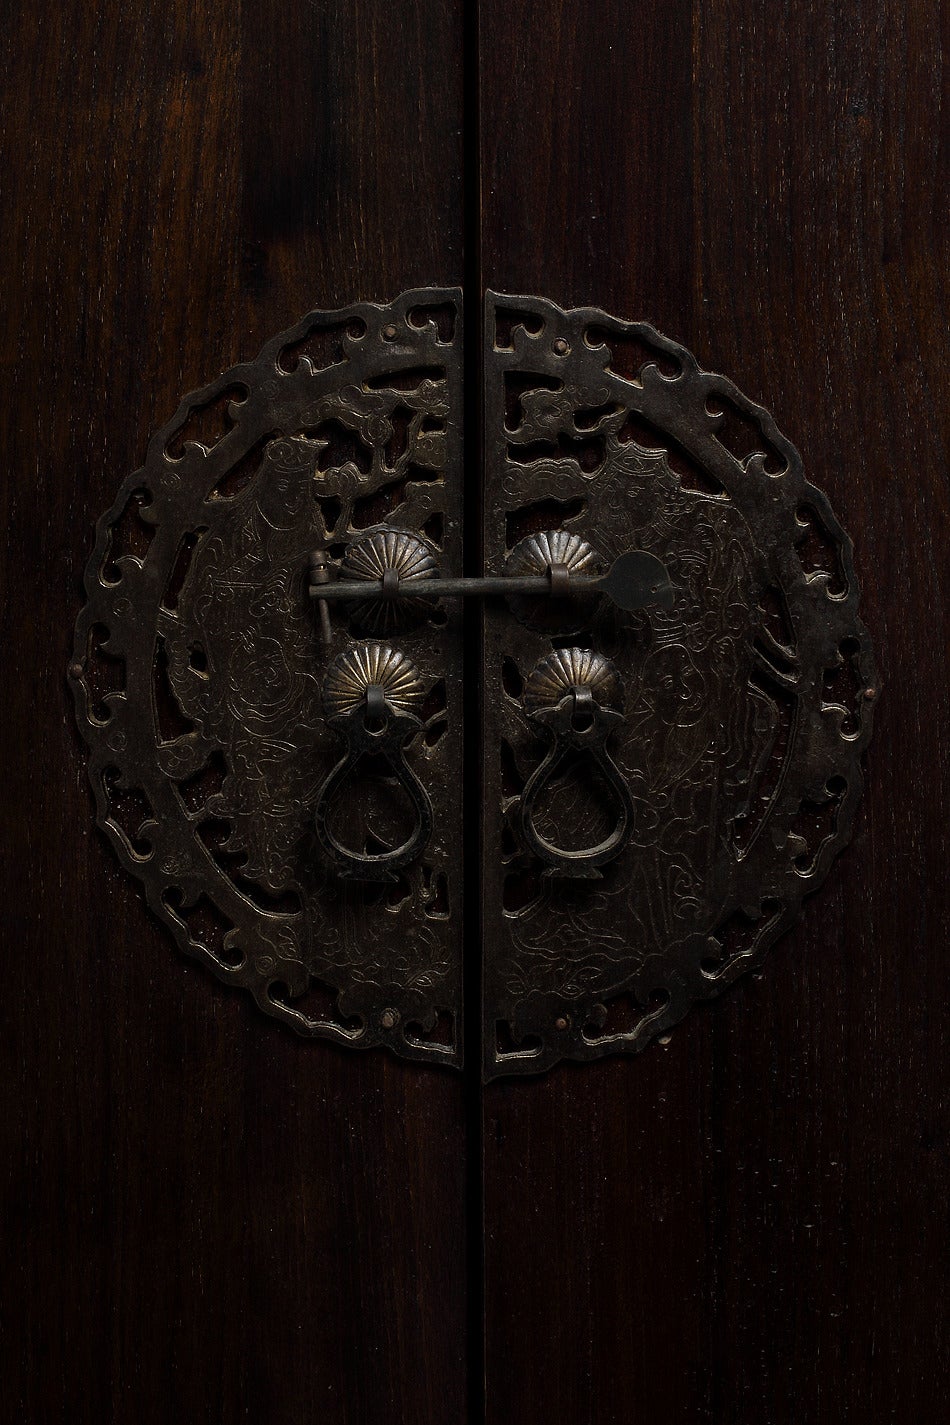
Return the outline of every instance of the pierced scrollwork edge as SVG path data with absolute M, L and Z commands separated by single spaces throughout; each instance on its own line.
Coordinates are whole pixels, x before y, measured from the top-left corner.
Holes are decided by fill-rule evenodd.
M 415 1026 L 396 1017 L 394 1024 L 368 1023 L 355 1030 L 330 1019 L 313 1020 L 294 1008 L 293 1000 L 274 999 L 269 991 L 275 980 L 296 980 L 300 990 L 308 972 L 301 962 L 278 962 L 268 971 L 254 971 L 249 960 L 237 970 L 226 965 L 208 947 L 191 937 L 186 922 L 171 911 L 164 898 L 169 890 L 182 891 L 180 873 L 163 871 L 157 848 L 147 857 L 137 855 L 120 826 L 113 819 L 103 774 L 114 768 L 118 790 L 142 785 L 130 763 L 127 737 L 119 744 L 108 736 L 111 726 L 90 716 L 95 696 L 84 677 L 90 636 L 95 626 L 105 626 L 110 636 L 100 645 L 107 655 L 125 658 L 128 679 L 129 650 L 115 643 L 116 602 L 125 595 L 118 584 L 103 584 L 99 576 L 110 554 L 112 530 L 138 490 L 151 490 L 150 474 L 170 463 L 165 452 L 196 411 L 218 400 L 233 385 L 253 390 L 264 381 L 279 382 L 295 373 L 278 364 L 282 351 L 302 344 L 315 329 L 362 322 L 366 333 L 395 325 L 397 335 L 385 337 L 394 370 L 417 363 L 418 354 L 399 343 L 399 326 L 415 308 L 434 309 L 451 302 L 456 312 L 456 334 L 446 346 L 459 345 L 462 322 L 462 292 L 454 287 L 425 287 L 406 290 L 391 302 L 362 301 L 339 309 L 314 309 L 288 329 L 269 339 L 254 358 L 231 366 L 212 381 L 184 395 L 171 418 L 149 438 L 144 464 L 125 478 L 112 504 L 96 522 L 94 546 L 83 575 L 84 602 L 76 620 L 73 649 L 67 671 L 78 731 L 88 750 L 87 775 L 95 804 L 96 822 L 124 869 L 141 883 L 149 909 L 170 932 L 181 952 L 205 966 L 224 984 L 248 990 L 261 1010 L 305 1038 L 326 1040 L 349 1047 L 390 1049 L 403 1058 L 454 1068 L 462 1067 L 461 1003 L 458 1010 L 454 1044 L 414 1038 L 410 1029 L 432 1030 L 435 1022 Z M 190 440 L 172 464 L 180 467 L 179 476 L 186 481 L 195 464 L 218 456 L 230 430 L 211 449 Z M 135 719 L 145 727 L 146 742 L 153 731 L 151 698 L 143 687 L 135 700 Z M 347 359 L 318 369 L 302 354 L 296 364 L 307 363 L 313 375 L 347 370 Z M 205 887 L 195 878 L 180 904 L 195 905 Z M 154 572 L 135 556 L 125 556 L 141 577 L 155 581 Z M 128 682 L 125 689 L 105 695 L 105 703 L 130 702 Z M 139 836 L 161 831 L 158 817 L 141 822 Z M 229 406 L 228 414 L 236 425 L 237 408 Z M 164 587 L 152 591 L 159 604 Z
M 530 350 L 534 336 L 514 324 L 511 347 L 494 346 L 496 312 L 538 315 L 546 328 L 551 316 L 581 335 L 592 327 L 641 340 L 679 365 L 677 375 L 666 376 L 655 362 L 645 361 L 635 382 L 604 367 L 605 386 L 624 401 L 637 386 L 653 394 L 674 388 L 697 394 L 694 408 L 708 414 L 710 426 L 692 434 L 677 428 L 674 436 L 699 463 L 723 480 L 724 488 L 755 498 L 754 482 L 759 480 L 759 501 L 775 499 L 789 515 L 805 505 L 813 508 L 827 537 L 834 541 L 846 586 L 843 596 L 826 595 L 837 616 L 837 642 L 849 637 L 857 643 L 854 659 L 861 682 L 857 732 L 847 737 L 846 789 L 836 816 L 834 835 L 823 843 L 807 880 L 773 912 L 748 951 L 735 954 L 715 976 L 706 973 L 699 962 L 670 973 L 670 963 L 659 956 L 645 960 L 638 970 L 612 988 L 611 997 L 630 995 L 642 1011 L 633 1029 L 595 1038 L 584 1036 L 585 1020 L 572 1017 L 570 1001 L 551 1006 L 543 995 L 525 997 L 518 1011 L 504 1018 L 515 1047 L 500 1054 L 496 1045 L 496 1009 L 483 993 L 483 1080 L 540 1074 L 563 1060 L 586 1062 L 617 1054 L 637 1054 L 677 1025 L 696 1005 L 714 1000 L 762 961 L 773 945 L 802 919 L 806 901 L 820 889 L 834 862 L 852 839 L 856 811 L 864 789 L 863 759 L 873 731 L 873 714 L 881 695 L 881 680 L 874 661 L 870 635 L 858 613 L 860 589 L 854 565 L 853 542 L 836 517 L 824 492 L 806 478 L 801 453 L 781 432 L 769 410 L 746 397 L 728 377 L 703 370 L 693 353 L 644 322 L 623 320 L 595 307 L 561 308 L 547 299 L 488 290 L 484 302 L 486 382 L 490 379 L 492 358 L 510 350 L 514 357 Z M 774 474 L 765 469 L 766 457 L 755 453 L 742 461 L 713 439 L 712 463 L 703 457 L 719 423 L 706 406 L 710 396 L 722 396 L 758 427 L 769 445 L 785 460 L 785 469 Z M 526 1008 L 543 1004 L 556 1029 L 543 1038 L 539 1048 L 517 1046 L 536 1032 Z M 738 902 L 733 909 L 761 909 L 776 898 L 764 892 L 753 907 Z M 818 710 L 846 715 L 849 709 L 831 703 Z M 486 459 L 490 459 L 494 433 L 486 432 Z M 548 371 L 552 364 L 547 354 L 535 369 Z M 819 574 L 804 583 L 828 584 Z

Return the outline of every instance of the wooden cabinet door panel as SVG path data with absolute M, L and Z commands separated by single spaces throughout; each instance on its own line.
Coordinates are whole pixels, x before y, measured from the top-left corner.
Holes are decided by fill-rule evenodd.
M 948 1229 L 938 1184 L 949 1128 L 938 1066 L 946 1063 L 947 744 L 939 716 L 948 682 L 948 643 L 938 623 L 948 577 L 945 442 L 946 169 L 940 133 L 940 7 L 926 3 L 869 10 L 814 0 L 794 8 L 753 0 L 632 7 L 618 0 L 519 6 L 481 0 L 479 31 L 482 276 L 486 286 L 652 322 L 773 412 L 854 539 L 865 614 L 883 671 L 884 693 L 854 842 L 806 910 L 802 925 L 768 954 L 761 975 L 746 979 L 633 1061 L 561 1068 L 531 1083 L 491 1083 L 484 1097 L 486 1419 L 531 1425 L 591 1422 L 820 1422 L 936 1419 L 946 1387 L 947 1321 L 938 1308 Z
M 3 1421 L 223 1421 L 563 1425 L 664 1421 L 807 1425 L 937 1419 L 947 1390 L 945 1057 L 948 757 L 944 729 L 949 650 L 940 621 L 947 585 L 945 156 L 939 83 L 946 11 L 933 0 L 838 7 L 829 0 L 668 0 L 668 4 L 298 0 L 279 5 L 66 3 L 9 18 L 0 122 L 7 298 L 0 321 L 5 616 L 4 1025 L 0 1039 Z M 773 411 L 852 535 L 884 691 L 854 843 L 765 966 L 640 1055 L 477 1088 L 478 1051 L 468 1038 L 469 1078 L 299 1040 L 178 954 L 96 832 L 64 674 L 94 522 L 179 400 L 310 310 L 391 298 L 410 286 L 465 283 L 467 417 L 478 417 L 478 310 L 486 286 L 648 320 Z M 473 572 L 480 492 L 470 463 L 465 494 Z M 465 872 L 473 906 L 479 874 L 473 833 Z M 477 934 L 471 930 L 466 986 L 478 985 Z
M 465 1385 L 464 1119 L 461 1081 L 378 1055 L 352 1056 L 296 1038 L 178 953 L 96 831 L 64 674 L 94 522 L 180 399 L 313 308 L 393 296 L 416 278 L 461 280 L 461 18 L 457 7 L 433 4 L 71 4 L 65 5 L 10 15 L 5 33 L 3 225 L 8 297 L 3 313 L 6 715 L 3 1073 L 3 1382 L 0 1417 L 11 1421 L 425 1421 L 461 1420 Z

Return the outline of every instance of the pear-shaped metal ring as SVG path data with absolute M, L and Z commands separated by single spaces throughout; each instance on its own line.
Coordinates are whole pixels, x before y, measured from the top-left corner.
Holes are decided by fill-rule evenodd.
M 546 755 L 528 779 L 520 801 L 520 825 L 525 847 L 546 865 L 545 875 L 592 879 L 600 876 L 600 868 L 620 854 L 630 837 L 633 821 L 633 804 L 626 781 L 605 747 L 608 736 L 623 719 L 620 677 L 610 661 L 586 648 L 559 649 L 540 661 L 526 682 L 523 700 L 526 713 L 545 730 L 552 742 Z M 603 775 L 617 806 L 617 819 L 609 835 L 594 846 L 578 849 L 561 848 L 542 836 L 535 825 L 534 814 L 538 799 L 567 755 L 574 750 L 586 754 Z
M 406 656 L 383 643 L 361 643 L 338 656 L 330 666 L 324 683 L 323 702 L 327 723 L 346 741 L 346 753 L 329 773 L 318 791 L 314 814 L 315 829 L 322 848 L 343 878 L 370 881 L 394 881 L 397 872 L 420 856 L 432 833 L 432 808 L 427 792 L 405 760 L 405 747 L 423 725 L 412 709 L 423 699 L 425 687 L 416 668 Z M 366 755 L 384 759 L 411 802 L 415 819 L 411 834 L 401 845 L 376 854 L 344 847 L 330 828 L 329 816 L 336 794 Z

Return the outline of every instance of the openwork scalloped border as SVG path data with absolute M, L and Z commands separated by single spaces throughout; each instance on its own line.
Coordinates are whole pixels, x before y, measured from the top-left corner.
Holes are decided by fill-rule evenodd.
M 460 628 L 458 607 L 397 633 L 420 673 L 422 731 L 411 748 L 437 809 L 431 845 L 389 901 L 340 884 L 301 857 L 302 815 L 339 750 L 318 712 L 324 668 L 314 661 L 314 635 L 302 580 L 307 542 L 321 537 L 340 559 L 353 538 L 397 524 L 438 550 L 441 568 L 461 567 L 461 293 L 420 288 L 388 304 L 314 313 L 180 404 L 98 525 L 69 672 L 100 827 L 182 949 L 301 1034 L 443 1064 L 461 1064 Z M 500 785 L 499 748 L 509 746 L 515 775 L 530 775 L 528 714 L 502 678 L 502 656 L 526 676 L 561 640 L 542 622 L 496 608 L 488 620 L 483 736 L 486 744 L 484 1075 L 536 1073 L 563 1057 L 588 1059 L 640 1049 L 754 965 L 795 919 L 850 836 L 879 685 L 859 602 L 850 541 L 769 413 L 646 324 L 620 321 L 592 307 L 565 312 L 543 299 L 487 295 L 485 539 L 489 572 L 502 572 L 508 548 L 540 528 L 517 529 L 519 511 L 539 502 L 564 506 L 564 527 L 610 559 L 635 543 L 673 562 L 700 530 L 711 547 L 745 548 L 746 631 L 724 638 L 745 687 L 754 668 L 762 697 L 785 696 L 792 705 L 765 809 L 756 816 L 725 799 L 712 830 L 723 842 L 693 934 L 647 953 L 630 939 L 635 917 L 622 888 L 645 844 L 634 842 L 593 891 L 547 881 L 532 903 L 510 910 L 506 882 L 527 860 L 502 834 L 517 823 L 518 795 Z M 615 751 L 636 799 L 649 791 L 635 701 Z M 645 515 L 632 539 L 622 507 L 636 481 L 664 490 L 666 529 Z M 629 677 L 629 650 L 601 610 L 591 638 Z M 367 633 L 355 623 L 337 627 L 326 663 Z M 229 742 L 212 696 L 224 677 L 228 715 L 244 732 Z M 505 373 L 533 376 L 516 394 L 517 420 L 505 415 Z M 224 780 L 195 808 L 183 790 L 218 771 Z M 228 815 L 231 839 L 212 844 L 195 833 Z M 690 638 L 652 612 L 663 648 Z M 219 655 L 237 639 L 242 651 L 230 685 Z M 331 426 L 341 446 L 329 468 L 317 460 Z M 654 708 L 653 734 L 676 732 L 676 716 Z M 162 685 L 177 704 L 178 726 L 163 727 Z M 219 639 L 216 651 L 192 636 L 203 618 Z M 585 466 L 585 452 L 599 443 L 600 465 Z
M 461 565 L 461 292 L 435 287 L 406 292 L 389 305 L 362 303 L 334 312 L 315 311 L 265 345 L 256 359 L 235 366 L 182 401 L 174 416 L 151 438 L 143 467 L 127 477 L 112 507 L 99 519 L 69 671 L 79 729 L 87 745 L 97 819 L 123 866 L 142 882 L 148 905 L 186 951 L 226 983 L 247 989 L 261 1009 L 303 1034 L 359 1048 L 383 1044 L 404 1057 L 444 1064 L 461 1063 L 461 966 L 451 948 L 459 943 L 459 814 L 458 790 L 446 791 L 425 863 L 411 868 L 396 902 L 359 887 L 340 888 L 329 869 L 300 884 L 300 839 L 320 776 L 339 756 L 337 740 L 317 712 L 324 668 L 354 637 L 341 620 L 322 664 L 305 586 L 307 539 L 346 542 L 359 509 L 361 532 L 371 532 L 382 516 L 373 502 L 400 499 L 400 516 L 412 527 L 435 529 L 445 563 Z M 248 640 L 229 696 L 233 723 L 245 727 L 245 741 L 223 746 L 206 689 L 228 677 L 206 648 L 190 647 L 179 602 L 201 600 L 177 571 L 196 548 L 216 581 L 218 610 L 259 578 L 252 614 L 269 636 Z M 417 752 L 428 778 L 452 784 L 460 747 L 461 717 L 446 718 L 445 698 L 461 703 L 457 631 L 451 613 L 444 628 L 426 631 L 411 648 L 428 688 L 443 690 L 427 712 Z M 235 762 L 256 756 L 243 785 L 244 868 L 234 875 L 233 839 L 215 847 L 196 832 L 231 811 L 219 789 L 196 812 L 181 791 L 222 759 L 221 776 L 235 778 Z M 177 701 L 181 727 L 163 728 L 155 660 Z M 317 470 L 324 428 L 342 443 L 332 470 Z M 111 686 L 94 686 L 93 664 L 118 671 Z M 257 846 L 254 825 L 270 818 L 269 842 Z M 130 550 L 117 551 L 118 530 L 131 531 Z M 235 647 L 244 638 L 239 620 L 231 630 Z M 306 786 L 289 785 L 303 766 Z
M 526 859 L 502 835 L 516 821 L 519 796 L 504 792 L 496 744 L 506 742 L 519 777 L 529 770 L 524 713 L 505 685 L 501 664 L 523 677 L 552 644 L 502 613 L 489 635 L 485 667 L 486 930 L 484 1075 L 539 1072 L 561 1058 L 588 1059 L 641 1049 L 684 1017 L 693 1004 L 714 997 L 760 961 L 767 948 L 800 917 L 804 897 L 817 889 L 849 837 L 863 785 L 861 765 L 880 688 L 867 631 L 860 620 L 852 547 L 823 493 L 805 477 L 801 456 L 765 409 L 746 398 L 728 378 L 702 370 L 691 353 L 644 323 L 622 321 L 592 307 L 564 311 L 543 299 L 488 293 L 486 305 L 485 400 L 486 471 L 485 544 L 489 566 L 501 568 L 509 525 L 541 501 L 561 503 L 566 526 L 611 558 L 631 543 L 665 557 L 661 533 L 648 525 L 633 533 L 622 526 L 623 485 L 639 478 L 665 481 L 689 518 L 704 519 L 727 501 L 739 511 L 759 556 L 758 595 L 777 594 L 793 646 L 774 636 L 764 609 L 755 629 L 755 655 L 767 684 L 795 700 L 780 772 L 748 844 L 723 853 L 693 934 L 666 953 L 646 953 L 630 941 L 623 893 L 604 894 L 600 917 L 589 912 L 591 889 L 570 892 L 543 885 L 527 904 L 505 909 L 507 876 L 523 876 Z M 802 815 L 824 816 L 833 802 L 832 826 L 814 845 L 800 834 Z M 614 888 L 631 872 L 639 849 L 633 844 L 614 868 Z M 831 569 L 805 563 L 810 540 L 831 554 Z M 593 960 L 598 934 L 617 943 L 602 966 Z M 603 627 L 592 645 L 616 656 Z M 838 674 L 851 682 L 851 697 L 837 698 Z M 728 925 L 743 923 L 735 946 L 726 945 Z M 671 725 L 657 714 L 650 732 L 668 734 Z

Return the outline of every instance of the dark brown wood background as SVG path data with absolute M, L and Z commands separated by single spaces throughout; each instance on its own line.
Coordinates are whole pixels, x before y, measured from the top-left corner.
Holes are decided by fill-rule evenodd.
M 441 0 L 390 3 L 64 0 L 54 5 L 4 7 L 2 113 L 2 524 L 6 538 L 3 701 L 11 766 L 4 780 L 4 960 L 0 1084 L 3 1269 L 0 1418 L 20 1425 L 176 1422 L 454 1422 L 464 1418 L 465 1332 L 464 1124 L 461 1081 L 449 1074 L 299 1041 L 180 957 L 96 832 L 64 674 L 94 522 L 180 399 L 315 307 L 391 297 L 410 285 L 461 280 L 461 14 Z
M 2 1419 L 13 1422 L 238 1421 L 451 1425 L 480 1416 L 478 1334 L 467 1339 L 473 1386 L 466 1406 L 466 1305 L 480 1302 L 465 1262 L 465 1090 L 453 1076 L 298 1041 L 178 956 L 96 834 L 63 675 L 94 521 L 178 400 L 307 310 L 463 277 L 462 131 L 481 166 L 481 280 L 652 321 L 773 410 L 854 538 L 885 687 L 856 841 L 762 975 L 692 1016 L 644 1056 L 490 1088 L 484 1099 L 486 1388 L 489 1425 L 827 1424 L 939 1420 L 948 1387 L 947 1267 L 947 691 L 946 186 L 940 7 L 933 1 L 668 0 L 652 7 L 600 0 L 471 0 L 290 0 L 62 4 L 6 8 L 0 117 L 4 299 L 0 316 L 5 731 L 3 1032 L 0 1039 Z M 481 101 L 463 116 L 463 69 Z
M 856 836 L 794 935 L 772 951 L 763 973 L 690 1017 L 640 1059 L 558 1071 L 534 1084 L 492 1085 L 484 1108 L 488 1421 L 493 1425 L 620 1425 L 707 1421 L 733 1425 L 838 1425 L 845 1421 L 913 1422 L 943 1418 L 948 1385 L 948 955 L 948 687 L 947 122 L 940 95 L 942 9 L 933 2 L 682 0 L 633 7 L 624 0 L 481 1 L 482 274 L 486 285 L 648 320 L 771 409 L 852 535 L 885 688 Z

